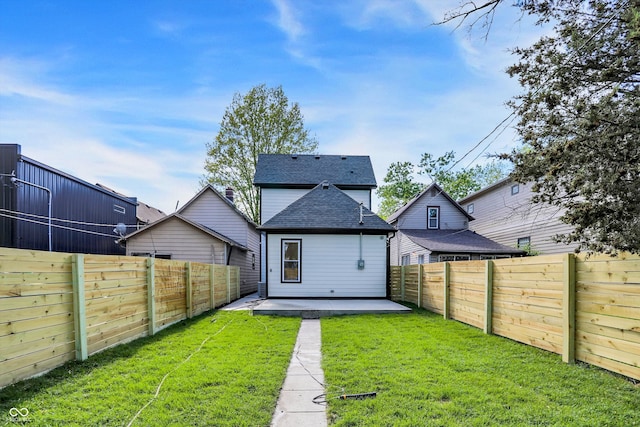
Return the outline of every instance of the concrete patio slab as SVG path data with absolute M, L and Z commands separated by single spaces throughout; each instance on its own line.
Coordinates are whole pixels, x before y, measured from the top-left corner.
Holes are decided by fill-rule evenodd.
M 365 314 L 404 313 L 410 313 L 411 309 L 400 304 L 384 299 L 283 299 L 265 299 L 253 306 L 252 310 L 254 315 L 270 315 L 293 316 L 307 318 L 316 318 L 328 316 L 342 315 Z

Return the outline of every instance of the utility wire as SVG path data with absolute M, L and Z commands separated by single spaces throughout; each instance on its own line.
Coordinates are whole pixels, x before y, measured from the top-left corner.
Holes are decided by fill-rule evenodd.
M 88 230 L 84 230 L 55 224 L 51 224 L 51 227 L 88 234 L 101 236 L 104 237 L 115 238 L 120 236 L 111 234 L 107 234 Z M 45 226 L 48 226 L 48 223 L 30 219 L 26 218 L 22 218 L 16 215 L 7 214 L 0 212 L 0 217 L 4 217 L 9 218 Z M 110 226 L 113 227 L 113 225 Z
M 457 161 L 445 171 L 446 173 L 456 166 L 466 157 L 485 141 L 501 127 L 506 122 L 519 111 L 522 106 L 522 102 L 520 102 L 511 113 L 496 126 L 491 131 L 469 150 Z M 569 56 L 565 59 L 561 65 L 562 66 L 566 65 L 571 59 L 579 54 L 582 50 L 588 44 L 607 26 L 618 16 L 614 12 L 611 17 L 604 23 L 583 43 Z M 469 167 L 479 156 L 481 154 L 486 151 L 491 144 L 506 130 L 506 125 L 501 132 L 480 153 L 467 167 Z M 543 83 L 538 86 L 538 88 L 533 91 L 533 95 L 537 95 L 552 77 L 547 77 Z M 624 8 L 629 3 L 627 1 L 620 5 L 620 8 Z
M 91 226 L 104 227 L 114 227 L 116 224 L 96 223 L 84 222 L 66 219 L 52 217 L 51 219 L 52 221 L 63 222 L 74 224 Z M 44 216 L 28 213 L 17 211 L 0 208 L 0 214 L 1 212 L 17 215 L 29 216 L 30 217 L 49 220 L 49 216 Z M 137 227 L 137 225 L 124 225 L 131 228 Z

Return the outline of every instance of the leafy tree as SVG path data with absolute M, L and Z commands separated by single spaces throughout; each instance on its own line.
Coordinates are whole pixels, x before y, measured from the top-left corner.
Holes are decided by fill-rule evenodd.
M 213 142 L 207 144 L 207 157 L 205 161 L 205 174 L 201 184 L 210 183 L 219 188 L 232 187 L 235 192 L 235 201 L 238 207 L 256 223 L 260 223 L 259 212 L 259 193 L 253 185 L 253 179 L 259 154 L 313 153 L 317 149 L 318 143 L 304 126 L 302 115 L 298 103 L 290 104 L 281 86 L 270 89 L 263 84 L 252 88 L 246 95 L 235 93 L 231 104 L 225 111 L 218 133 Z
M 505 163 L 495 160 L 485 165 L 477 165 L 471 168 L 452 171 L 452 166 L 455 165 L 455 153 L 452 150 L 434 160 L 430 153 L 424 153 L 418 166 L 420 169 L 419 174 L 426 175 L 434 182 L 438 183 L 454 200 L 458 200 L 470 194 L 507 176 L 509 172 L 509 170 Z
M 452 171 L 452 167 L 456 165 L 454 152 L 450 151 L 439 157 L 434 159 L 432 155 L 428 153 L 423 154 L 417 167 L 410 162 L 397 162 L 390 165 L 387 174 L 384 179 L 385 185 L 380 186 L 376 193 L 381 199 L 378 215 L 386 218 L 414 197 L 425 188 L 425 184 L 415 181 L 413 174 L 416 169 L 418 174 L 427 176 L 432 182 L 436 182 L 455 200 L 461 199 L 467 195 L 499 180 L 507 176 L 509 171 L 505 163 L 495 160 L 486 165 L 477 165 L 472 168 Z
M 533 182 L 534 202 L 546 202 L 565 209 L 562 220 L 574 227 L 574 232 L 556 237 L 559 241 L 580 243 L 580 249 L 614 253 L 621 250 L 640 253 L 640 3 L 636 0 L 615 1 L 611 0 L 525 0 L 516 2 L 523 12 L 536 16 L 539 23 L 554 23 L 554 34 L 544 36 L 529 48 L 517 48 L 513 51 L 519 61 L 507 70 L 512 77 L 517 77 L 524 91 L 509 103 L 519 119 L 517 127 L 525 148 L 503 155 L 515 165 L 513 177 L 520 182 Z M 482 3 L 483 8 L 470 9 L 458 14 L 461 20 L 476 12 L 488 20 L 501 0 Z
M 384 180 L 386 184 L 379 187 L 376 193 L 381 199 L 378 213 L 381 217 L 386 218 L 417 194 L 423 189 L 424 185 L 415 181 L 413 176 L 414 166 L 411 162 L 395 162 L 390 165 Z

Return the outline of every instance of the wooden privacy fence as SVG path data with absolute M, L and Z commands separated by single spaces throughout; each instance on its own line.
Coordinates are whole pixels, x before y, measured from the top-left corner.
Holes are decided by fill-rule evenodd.
M 45 252 L 0 248 L 0 387 L 45 372 L 73 359 L 84 360 L 89 356 L 109 347 L 155 333 L 174 323 L 228 303 L 240 297 L 239 267 L 136 257 L 73 254 Z
M 499 335 L 562 355 L 563 361 L 570 363 L 579 360 L 640 380 L 640 257 L 622 254 L 615 258 L 605 255 L 562 254 L 488 261 L 464 261 L 391 267 L 391 299 L 409 302 L 452 319 L 483 329 L 485 333 Z

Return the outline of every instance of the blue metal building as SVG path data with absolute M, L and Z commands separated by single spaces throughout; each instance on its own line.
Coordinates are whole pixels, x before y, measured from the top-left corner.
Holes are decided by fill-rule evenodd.
M 0 144 L 0 246 L 22 249 L 49 250 L 59 252 L 124 255 L 126 250 L 116 241 L 120 237 L 114 230 L 117 224 L 136 225 L 136 198 L 129 198 L 106 190 L 22 155 L 20 144 Z

